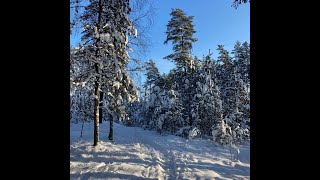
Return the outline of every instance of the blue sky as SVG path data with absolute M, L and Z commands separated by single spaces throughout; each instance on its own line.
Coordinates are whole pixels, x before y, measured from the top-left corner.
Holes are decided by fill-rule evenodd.
M 213 53 L 213 58 L 217 58 L 217 45 L 220 44 L 225 45 L 226 49 L 231 50 L 238 39 L 241 42 L 247 41 L 250 42 L 250 3 L 242 4 L 236 9 L 231 7 L 233 0 L 154 0 L 156 10 L 153 24 L 150 30 L 150 36 L 152 41 L 152 45 L 148 53 L 145 57 L 145 60 L 152 59 L 156 62 L 158 68 L 161 73 L 166 73 L 175 66 L 174 64 L 162 58 L 171 53 L 172 53 L 172 47 L 171 43 L 164 45 L 163 43 L 166 37 L 165 33 L 167 24 L 170 19 L 170 13 L 172 8 L 179 8 L 185 11 L 186 14 L 190 16 L 194 16 L 194 22 L 196 33 L 193 35 L 199 40 L 193 44 L 193 54 L 200 58 L 207 53 L 210 48 Z M 78 41 L 78 34 L 71 35 L 71 45 L 75 45 Z

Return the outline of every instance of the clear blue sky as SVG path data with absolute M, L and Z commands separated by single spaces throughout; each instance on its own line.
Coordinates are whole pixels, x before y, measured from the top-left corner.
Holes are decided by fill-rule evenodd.
M 163 43 L 166 37 L 165 33 L 167 24 L 170 19 L 170 13 L 172 8 L 179 8 L 185 11 L 187 15 L 194 16 L 194 22 L 196 33 L 193 35 L 199 40 L 193 44 L 193 54 L 200 58 L 207 53 L 210 48 L 213 53 L 213 58 L 217 58 L 217 45 L 220 44 L 225 45 L 226 49 L 231 50 L 238 39 L 241 42 L 247 41 L 250 42 L 250 3 L 242 4 L 236 9 L 231 7 L 233 0 L 155 0 L 155 5 L 156 11 L 154 19 L 154 23 L 151 28 L 150 33 L 153 45 L 145 58 L 146 60 L 153 59 L 156 63 L 161 73 L 166 73 L 175 66 L 174 64 L 162 58 L 164 57 L 172 52 L 172 45 L 170 44 L 164 45 Z M 75 45 L 78 41 L 78 35 L 75 34 L 71 36 L 71 45 Z

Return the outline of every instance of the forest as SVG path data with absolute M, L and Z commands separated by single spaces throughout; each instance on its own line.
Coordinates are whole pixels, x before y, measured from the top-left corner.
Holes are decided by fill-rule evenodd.
M 208 142 L 217 147 L 226 149 L 232 156 L 232 148 L 237 150 L 250 144 L 250 43 L 237 41 L 233 46 L 233 50 L 227 50 L 223 44 L 219 44 L 212 50 L 209 46 L 202 58 L 193 55 L 193 46 L 196 42 L 201 43 L 195 36 L 197 30 L 194 24 L 194 16 L 179 8 L 172 8 L 166 27 L 164 44 L 172 45 L 171 53 L 166 55 L 161 61 L 170 61 L 176 66 L 167 73 L 161 73 L 156 64 L 159 59 L 140 60 L 136 54 L 148 48 L 148 40 L 144 31 L 149 24 L 154 6 L 145 0 L 91 0 L 87 1 L 71 0 L 70 4 L 74 19 L 70 19 L 70 34 L 74 33 L 74 29 L 78 27 L 81 32 L 81 42 L 76 46 L 70 46 L 70 108 L 71 138 L 75 138 L 73 133 L 77 132 L 77 139 L 86 136 L 91 148 L 104 146 L 106 142 L 110 147 L 122 142 L 120 133 L 125 133 L 124 128 L 134 128 L 133 136 L 138 137 L 137 132 L 154 132 L 153 136 L 166 138 L 171 137 L 182 139 L 186 142 L 190 140 Z M 169 173 L 168 179 L 183 178 L 192 178 L 194 177 L 181 174 L 177 176 L 176 170 Z M 250 3 L 250 1 L 235 1 L 230 4 L 235 12 L 239 6 Z M 145 80 L 137 85 L 137 74 L 143 75 Z M 174 149 L 171 154 L 162 154 L 165 158 L 173 155 Z M 72 127 L 78 127 L 76 131 L 72 132 Z M 217 54 L 217 58 L 212 57 L 213 53 Z M 156 177 L 161 180 L 159 172 Z M 77 151 L 75 148 L 70 156 Z M 124 179 L 132 179 L 128 177 L 123 176 Z M 250 178 L 245 172 L 245 177 Z M 100 178 L 106 176 L 101 174 Z

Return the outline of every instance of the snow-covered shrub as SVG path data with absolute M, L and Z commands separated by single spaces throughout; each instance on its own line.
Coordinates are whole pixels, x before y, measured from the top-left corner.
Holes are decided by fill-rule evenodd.
M 230 143 L 232 138 L 231 133 L 231 128 L 223 121 L 225 120 L 221 120 L 216 126 L 212 128 L 212 133 L 213 141 L 221 145 L 226 145 Z
M 189 132 L 188 139 L 192 139 L 197 138 L 201 135 L 201 132 L 199 128 L 195 127 L 193 127 Z
M 176 132 L 176 134 L 174 135 L 183 137 L 188 138 L 189 136 L 189 132 L 190 132 L 192 127 L 190 126 L 186 126 L 181 128 Z

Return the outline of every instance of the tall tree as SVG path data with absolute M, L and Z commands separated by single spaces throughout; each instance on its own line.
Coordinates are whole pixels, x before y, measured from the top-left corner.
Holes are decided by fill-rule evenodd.
M 187 16 L 183 10 L 179 9 L 172 9 L 172 12 L 169 14 L 172 16 L 170 20 L 167 25 L 166 35 L 167 35 L 164 45 L 170 41 L 173 45 L 173 53 L 165 57 L 164 59 L 168 59 L 174 62 L 177 68 L 175 74 L 173 81 L 177 86 L 174 90 L 184 98 L 180 99 L 184 108 L 183 111 L 183 118 L 190 123 L 191 123 L 190 103 L 195 90 L 195 87 L 192 74 L 194 69 L 194 60 L 191 54 L 192 48 L 192 44 L 198 40 L 192 36 L 196 32 L 193 23 L 193 16 Z
M 193 98 L 191 107 L 192 107 L 193 126 L 200 130 L 200 133 L 205 136 L 211 136 L 211 128 L 216 126 L 218 124 L 218 120 L 222 117 L 221 105 L 220 91 L 218 86 L 216 82 L 217 82 L 215 74 L 216 73 L 214 61 L 211 58 L 211 54 L 209 50 L 209 53 L 204 59 L 201 63 L 202 65 L 197 68 L 195 75 L 195 79 L 197 79 L 196 86 L 196 93 Z
M 94 53 L 92 54 L 87 54 L 94 70 L 93 74 L 94 82 L 94 146 L 98 145 L 99 137 L 99 116 L 100 94 L 101 91 L 105 91 L 107 101 L 103 102 L 109 114 L 110 126 L 109 140 L 113 140 L 113 121 L 112 114 L 115 113 L 123 118 L 126 114 L 124 104 L 127 101 L 131 101 L 136 98 L 136 91 L 132 81 L 128 75 L 125 68 L 129 60 L 128 49 L 128 35 L 132 34 L 137 35 L 137 30 L 133 27 L 131 22 L 128 17 L 129 13 L 130 13 L 129 0 L 120 0 L 116 1 L 110 0 L 92 0 L 85 8 L 81 18 L 85 25 L 82 38 L 86 45 L 92 49 Z
M 219 54 L 217 62 L 219 63 L 219 67 L 218 65 L 217 70 L 218 83 L 220 87 L 221 91 L 222 104 L 223 118 L 224 118 L 234 111 L 236 102 L 236 98 L 235 79 L 235 75 L 234 62 L 232 61 L 232 57 L 230 56 L 228 51 L 225 49 L 223 45 L 218 45 L 218 48 Z
M 242 44 L 237 41 L 232 52 L 234 55 L 235 71 L 234 76 L 235 74 L 235 85 L 236 93 L 235 91 L 236 102 L 232 116 L 231 115 L 232 121 L 233 139 L 235 143 L 241 143 L 243 140 L 248 138 L 250 133 L 250 125 L 249 127 L 250 119 L 250 45 L 246 42 Z
M 145 90 L 151 92 L 152 87 L 156 85 L 158 85 L 158 81 L 162 78 L 160 78 L 160 74 L 157 67 L 156 66 L 154 61 L 153 60 L 149 60 L 149 61 L 145 63 L 147 64 L 145 65 L 146 69 L 146 80 L 144 86 L 145 86 Z
M 176 64 L 177 68 L 183 68 L 185 72 L 192 68 L 192 59 L 191 57 L 192 43 L 197 41 L 197 39 L 193 37 L 193 34 L 197 32 L 194 29 L 193 20 L 193 16 L 187 16 L 183 10 L 179 9 L 172 9 L 172 11 L 170 14 L 172 17 L 170 21 L 168 22 L 166 34 L 167 36 L 165 41 L 164 44 L 166 44 L 170 41 L 172 42 L 173 46 L 173 53 L 165 57 L 165 59 L 167 59 L 171 60 Z
M 128 65 L 129 72 L 131 77 L 138 74 L 136 70 L 141 68 L 139 61 L 144 60 L 140 57 L 147 52 L 148 48 L 150 45 L 150 38 L 149 33 L 155 11 L 154 4 L 154 0 L 130 0 L 130 9 L 131 9 L 129 17 L 130 21 L 131 20 L 134 27 L 139 29 L 139 36 L 129 36 L 128 44 L 130 44 L 130 47 L 135 51 L 130 53 L 130 61 Z M 70 23 L 70 34 L 77 34 L 84 27 L 89 27 L 87 21 L 84 21 L 81 17 L 88 6 L 86 5 L 92 1 L 90 0 L 70 0 L 70 12 L 71 16 Z M 101 123 L 103 118 L 102 109 L 102 105 L 100 102 L 99 109 L 99 123 Z M 105 98 L 104 92 L 100 92 L 100 101 Z M 85 39 L 85 44 L 87 44 L 87 39 Z M 101 2 L 105 4 L 109 2 Z
M 75 120 L 76 122 L 80 120 L 87 120 L 88 117 L 93 118 L 93 107 L 91 101 L 93 99 L 93 95 L 92 90 L 93 92 L 92 69 L 90 63 L 87 58 L 86 54 L 90 54 L 92 52 L 88 48 L 82 47 L 78 47 L 74 48 L 71 48 L 70 55 L 71 59 L 70 64 L 70 99 L 71 104 L 70 109 L 71 117 L 71 121 Z

